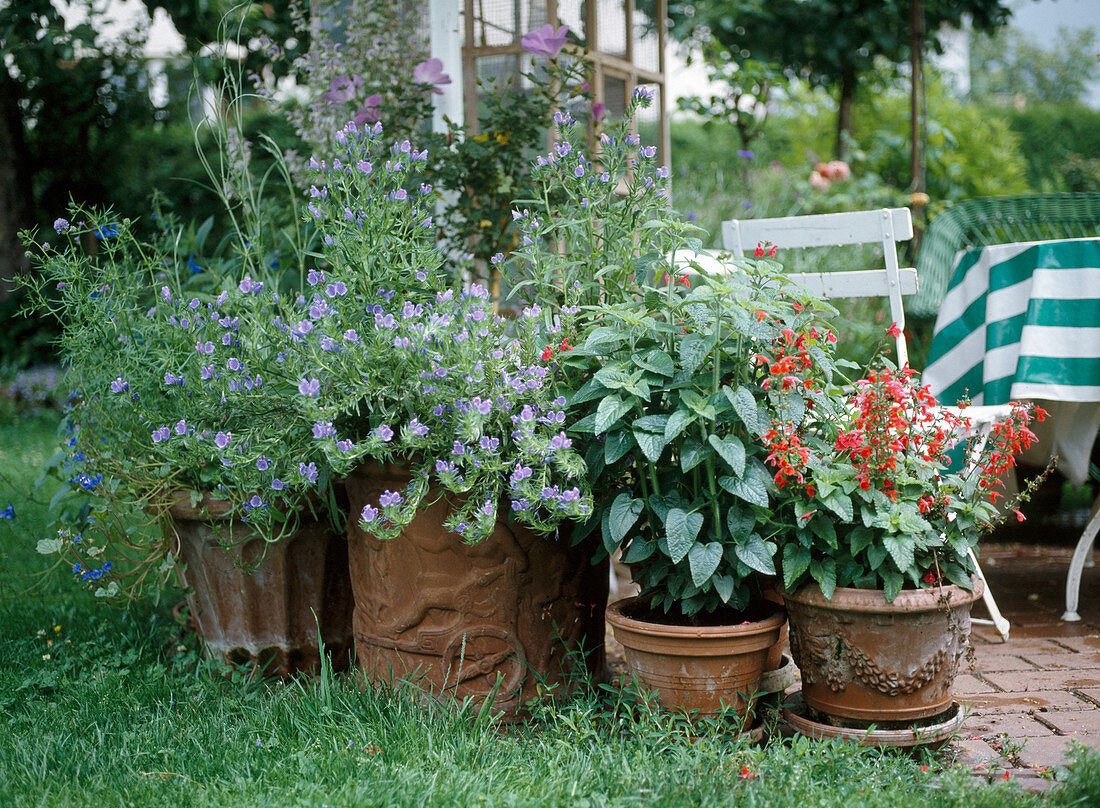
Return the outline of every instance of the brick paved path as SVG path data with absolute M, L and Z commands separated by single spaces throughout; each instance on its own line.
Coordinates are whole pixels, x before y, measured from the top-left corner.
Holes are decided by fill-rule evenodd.
M 1069 746 L 1076 741 L 1100 750 L 1100 566 L 1086 569 L 1081 588 L 1081 623 L 1065 623 L 1059 619 L 1064 609 L 1064 584 L 1071 550 L 1049 547 L 988 545 L 983 548 L 982 565 L 1001 610 L 1012 624 L 1009 642 L 1003 643 L 992 627 L 975 627 L 972 634 L 976 656 L 971 668 L 962 670 L 955 686 L 958 698 L 971 708 L 956 744 L 960 762 L 991 778 L 1003 777 L 1006 770 L 1026 788 L 1043 791 L 1051 783 L 1044 773 L 1065 763 Z M 979 603 L 973 615 L 987 616 Z

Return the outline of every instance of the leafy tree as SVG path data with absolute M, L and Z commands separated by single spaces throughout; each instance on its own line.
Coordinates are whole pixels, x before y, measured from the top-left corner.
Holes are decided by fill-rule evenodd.
M 1045 103 L 1083 102 L 1088 93 L 1088 85 L 1100 75 L 1100 65 L 1097 61 L 1097 34 L 1094 28 L 1073 29 L 1061 27 L 1052 47 L 1045 47 L 1024 32 L 1008 29 L 989 35 L 974 37 L 971 42 L 970 63 L 970 95 L 972 99 L 985 102 L 1014 102 L 1021 99 L 1030 103 Z
M 69 26 L 50 0 L 0 0 L 0 146 L 0 296 L 1 300 L 11 292 L 6 280 L 23 266 L 23 250 L 14 235 L 22 226 L 47 221 L 50 214 L 64 209 L 70 195 L 100 206 L 112 202 L 111 173 L 133 127 L 154 122 L 154 109 L 149 96 L 149 74 L 138 52 L 139 41 L 131 34 L 107 43 L 97 30 L 102 4 L 82 0 L 87 21 Z
M 856 92 L 861 76 L 871 70 L 879 57 L 897 66 L 909 57 L 912 2 L 922 3 L 925 28 L 924 46 L 942 52 L 942 45 L 937 32 L 944 26 L 959 27 L 965 13 L 977 30 L 989 30 L 1004 24 L 1011 13 L 1006 0 L 789 0 L 671 0 L 668 10 L 677 35 L 713 37 L 738 59 L 751 58 L 770 63 L 838 94 L 836 156 L 844 157 Z

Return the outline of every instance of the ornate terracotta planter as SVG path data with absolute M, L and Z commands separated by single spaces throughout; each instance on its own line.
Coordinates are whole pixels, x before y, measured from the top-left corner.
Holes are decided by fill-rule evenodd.
M 179 572 L 183 585 L 194 590 L 188 599 L 192 617 L 209 650 L 233 663 L 253 665 L 268 674 L 287 676 L 299 673 L 316 674 L 320 669 L 318 627 L 336 670 L 347 668 L 351 639 L 352 596 L 347 563 L 347 542 L 326 523 L 303 513 L 295 533 L 271 544 L 254 535 L 247 524 L 229 520 L 227 503 L 207 497 L 196 510 L 186 497 L 177 498 L 169 509 L 172 533 L 183 565 Z
M 473 546 L 443 527 L 452 508 L 445 497 L 435 496 L 434 503 L 421 510 L 406 530 L 393 541 L 380 541 L 361 530 L 355 517 L 367 503 L 376 504 L 383 490 L 402 490 L 411 480 L 406 469 L 368 463 L 346 481 L 352 517 L 348 524 L 349 557 L 355 602 L 354 623 L 356 653 L 360 668 L 375 683 L 412 683 L 432 693 L 479 702 L 493 695 L 495 711 L 512 721 L 521 715 L 526 704 L 546 692 L 540 685 L 566 687 L 583 674 L 604 674 L 604 613 L 608 592 L 608 564 L 591 565 L 592 547 L 586 542 L 571 548 L 566 530 L 555 537 L 540 536 L 521 526 L 499 520 L 493 537 Z
M 606 618 L 614 630 L 616 639 L 624 646 L 627 669 L 656 692 L 660 703 L 666 709 L 698 713 L 702 716 L 712 716 L 729 707 L 745 720 L 746 727 L 752 725 L 755 696 L 758 692 L 769 650 L 777 641 L 786 619 L 782 607 L 766 602 L 762 603 L 762 618 L 758 621 L 740 625 L 716 626 L 688 626 L 651 622 L 642 618 L 647 610 L 640 598 L 629 598 L 609 605 Z
M 792 655 L 801 671 L 803 696 L 807 706 L 829 716 L 866 722 L 902 724 L 942 714 L 952 707 L 951 690 L 959 662 L 968 645 L 971 604 L 981 596 L 983 584 L 975 578 L 972 593 L 953 585 L 928 589 L 902 591 L 892 603 L 886 603 L 883 591 L 837 588 L 831 600 L 825 598 L 816 584 L 806 585 L 785 596 L 789 616 Z

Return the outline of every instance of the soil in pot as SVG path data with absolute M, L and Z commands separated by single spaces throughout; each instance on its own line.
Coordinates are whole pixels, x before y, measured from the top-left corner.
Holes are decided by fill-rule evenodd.
M 473 546 L 443 527 L 452 507 L 439 492 L 429 492 L 428 504 L 398 538 L 382 542 L 362 530 L 355 519 L 349 520 L 348 541 L 355 603 L 354 624 L 357 661 L 369 680 L 378 683 L 411 683 L 433 694 L 445 694 L 461 701 L 472 697 L 476 704 L 492 696 L 494 710 L 509 721 L 521 717 L 526 704 L 546 693 L 564 691 L 584 678 L 604 676 L 604 613 L 608 592 L 608 563 L 591 565 L 592 547 L 587 541 L 572 547 L 567 529 L 545 537 L 500 519 L 491 538 Z M 402 490 L 411 479 L 405 468 L 368 464 L 347 480 L 351 513 L 358 514 L 366 503 L 376 504 L 383 490 Z
M 347 559 L 347 542 L 327 522 L 308 513 L 301 514 L 295 532 L 269 544 L 246 524 L 229 518 L 227 503 L 207 498 L 195 509 L 187 497 L 180 497 L 169 507 L 172 535 L 181 564 L 181 583 L 192 590 L 188 598 L 191 617 L 210 652 L 238 665 L 251 667 L 269 675 L 317 674 L 320 670 L 319 632 L 336 671 L 348 667 L 352 636 L 351 628 L 352 598 Z
M 981 596 L 982 583 L 975 578 L 973 592 L 955 586 L 903 591 L 889 604 L 881 591 L 837 588 L 831 600 L 825 598 L 816 584 L 805 585 L 785 597 L 790 618 L 792 655 L 801 672 L 803 695 L 807 707 L 848 725 L 906 726 L 944 713 L 952 706 L 952 687 L 959 663 L 969 645 L 971 604 Z
M 783 608 L 763 600 L 742 615 L 705 614 L 674 622 L 665 615 L 653 612 L 641 598 L 631 598 L 611 604 L 607 611 L 607 619 L 625 650 L 627 670 L 656 692 L 660 704 L 666 709 L 711 717 L 729 709 L 751 727 L 754 704 L 769 650 L 777 641 L 786 619 Z

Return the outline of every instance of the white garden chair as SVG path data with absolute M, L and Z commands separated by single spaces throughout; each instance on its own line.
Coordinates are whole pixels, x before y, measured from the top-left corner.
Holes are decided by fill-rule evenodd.
M 738 258 L 752 253 L 760 242 L 771 242 L 783 249 L 874 244 L 881 244 L 885 267 L 880 269 L 791 274 L 787 276 L 796 283 L 823 298 L 888 297 L 892 319 L 901 330 L 897 339 L 898 366 L 906 366 L 909 360 L 904 334 L 905 322 L 902 296 L 917 292 L 916 269 L 899 267 L 896 244 L 913 238 L 911 215 L 907 208 L 888 209 L 763 219 L 728 220 L 722 226 L 724 248 Z M 974 462 L 980 454 L 993 423 L 1010 413 L 1009 405 L 967 407 L 965 412 L 978 436 L 967 461 Z M 970 551 L 977 575 L 985 586 L 983 599 L 992 620 L 974 618 L 973 622 L 993 626 L 1006 642 L 1009 636 L 1010 624 L 1001 614 L 975 555 Z M 717 261 L 708 255 L 700 265 Z M 958 413 L 958 408 L 944 408 Z

